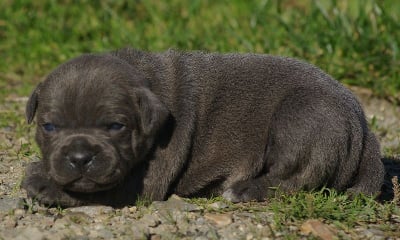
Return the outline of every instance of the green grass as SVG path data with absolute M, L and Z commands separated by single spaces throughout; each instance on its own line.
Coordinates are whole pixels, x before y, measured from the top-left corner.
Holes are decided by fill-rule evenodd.
M 129 46 L 147 50 L 160 51 L 170 48 L 189 50 L 196 49 L 225 52 L 253 52 L 292 56 L 305 59 L 319 66 L 341 81 L 349 84 L 365 86 L 373 89 L 376 94 L 399 100 L 400 81 L 399 76 L 400 2 L 395 0 L 376 1 L 372 0 L 328 0 L 322 1 L 300 0 L 255 0 L 251 1 L 229 0 L 158 1 L 154 0 L 132 1 L 83 1 L 63 0 L 59 1 L 45 0 L 34 1 L 26 0 L 3 0 L 0 15 L 0 96 L 4 96 L 12 91 L 19 95 L 27 95 L 34 84 L 54 67 L 67 59 L 85 52 L 97 52 Z
M 346 194 L 338 194 L 336 191 L 328 189 L 322 189 L 321 191 L 313 192 L 302 192 L 292 195 L 283 195 L 280 197 L 275 199 L 269 204 L 268 208 L 276 214 L 275 218 L 276 224 L 281 226 L 288 222 L 309 219 L 321 219 L 349 227 L 353 227 L 357 224 L 376 223 L 383 223 L 390 220 L 391 214 L 398 213 L 399 209 L 395 207 L 395 204 L 389 203 L 383 205 L 377 202 L 372 198 L 361 195 L 351 199 Z
M 372 198 L 361 195 L 351 198 L 345 194 L 340 194 L 333 190 L 324 188 L 318 191 L 310 192 L 299 192 L 295 194 L 279 194 L 275 197 L 268 199 L 267 202 L 261 204 L 256 202 L 237 204 L 233 204 L 219 197 L 208 199 L 201 198 L 191 199 L 187 199 L 188 202 L 196 204 L 202 207 L 206 212 L 225 213 L 235 211 L 242 211 L 254 213 L 254 217 L 259 212 L 272 212 L 274 225 L 273 227 L 276 231 L 287 229 L 288 225 L 299 226 L 309 219 L 322 219 L 324 223 L 333 225 L 337 229 L 346 231 L 350 231 L 357 226 L 366 226 L 370 224 L 379 225 L 379 229 L 386 231 L 389 235 L 394 234 L 398 235 L 396 223 L 391 219 L 395 215 L 399 216 L 400 212 L 400 208 L 393 202 L 387 202 L 383 205 Z M 214 202 L 222 202 L 226 204 L 226 207 L 219 209 L 214 209 L 209 206 Z M 258 221 L 263 222 L 263 218 Z
M 383 204 L 378 203 L 372 198 L 361 195 L 351 199 L 346 194 L 339 194 L 333 190 L 323 189 L 321 191 L 313 192 L 302 192 L 291 195 L 283 195 L 272 200 L 265 209 L 274 212 L 274 221 L 277 229 L 286 229 L 288 224 L 298 225 L 309 219 L 319 219 L 327 224 L 333 225 L 337 229 L 349 232 L 353 229 L 358 226 L 378 225 L 380 230 L 384 231 L 390 236 L 398 235 L 398 231 L 397 224 L 392 220 L 392 216 L 400 214 L 400 209 L 395 203 L 391 202 Z

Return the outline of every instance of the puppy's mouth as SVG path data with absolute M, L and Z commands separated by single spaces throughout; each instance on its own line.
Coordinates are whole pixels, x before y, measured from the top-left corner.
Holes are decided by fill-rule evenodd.
M 74 179 L 65 184 L 64 185 L 64 189 L 74 192 L 91 193 L 107 190 L 108 190 L 116 186 L 120 183 L 120 177 L 121 173 L 118 169 L 102 178 L 102 180 L 89 176 L 83 174 L 83 175 L 78 176 Z
M 64 189 L 74 192 L 91 193 L 108 190 L 114 187 L 119 183 L 118 181 L 107 183 L 99 183 L 86 177 L 82 176 L 82 177 L 72 181 L 64 186 Z

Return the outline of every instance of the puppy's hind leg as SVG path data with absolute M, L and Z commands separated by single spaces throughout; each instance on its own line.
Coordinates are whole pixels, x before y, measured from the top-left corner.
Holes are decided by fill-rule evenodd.
M 289 193 L 301 190 L 309 190 L 316 189 L 325 185 L 329 187 L 335 182 L 337 171 L 340 167 L 340 163 L 347 159 L 346 152 L 348 140 L 351 135 L 346 129 L 346 117 L 337 112 L 335 108 L 323 101 L 321 97 L 314 97 L 313 94 L 297 96 L 300 92 L 284 100 L 272 118 L 264 158 L 264 165 L 263 169 L 256 178 L 246 179 L 237 182 L 228 187 L 223 194 L 223 197 L 234 202 L 244 202 L 254 200 L 262 201 L 266 198 L 273 196 L 277 188 L 281 191 Z M 355 171 L 357 161 L 349 160 L 354 164 L 348 164 L 349 172 Z
M 381 156 L 378 142 L 373 134 L 369 132 L 364 143 L 362 156 L 360 164 L 356 178 L 353 186 L 346 191 L 352 195 L 356 194 L 361 193 L 368 195 L 373 195 L 378 193 L 381 188 L 383 184 L 384 176 L 384 166 L 381 160 Z
M 331 177 L 327 169 L 331 166 L 320 164 L 320 160 L 326 156 L 318 157 L 319 149 L 314 149 L 308 150 L 307 147 L 303 148 L 292 145 L 293 148 L 287 148 L 287 146 L 275 145 L 268 152 L 265 169 L 258 177 L 236 182 L 223 192 L 222 196 L 226 199 L 235 202 L 262 201 L 270 197 L 274 197 L 277 190 L 287 193 L 295 192 L 301 190 L 312 190 L 324 185 L 324 182 Z

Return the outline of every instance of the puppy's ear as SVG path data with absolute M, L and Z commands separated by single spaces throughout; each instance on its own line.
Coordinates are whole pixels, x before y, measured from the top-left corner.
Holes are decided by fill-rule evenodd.
M 27 103 L 25 113 L 28 124 L 30 124 L 32 121 L 35 115 L 36 110 L 38 103 L 38 96 L 41 83 L 39 83 L 31 94 Z
M 152 136 L 160 129 L 167 119 L 169 114 L 169 111 L 165 105 L 160 101 L 156 95 L 149 90 L 143 88 L 137 91 L 140 125 L 142 132 L 147 136 Z

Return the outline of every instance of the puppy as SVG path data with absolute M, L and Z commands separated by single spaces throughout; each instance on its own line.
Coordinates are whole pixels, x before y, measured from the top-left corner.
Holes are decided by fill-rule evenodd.
M 220 195 L 233 202 L 260 201 L 273 195 L 277 188 L 285 192 L 317 189 L 324 186 L 355 194 L 362 193 L 370 195 L 378 193 L 382 184 L 384 172 L 377 140 L 369 130 L 361 106 L 351 93 L 331 77 L 312 65 L 290 58 L 253 54 L 225 54 L 169 51 L 162 53 L 152 53 L 129 49 L 123 49 L 112 53 L 83 55 L 67 62 L 55 69 L 33 92 L 27 104 L 26 113 L 27 121 L 31 124 L 36 113 L 36 139 L 44 159 L 28 165 L 23 185 L 29 195 L 45 204 L 71 206 L 90 204 L 105 204 L 115 206 L 133 205 L 138 196 L 156 200 L 163 200 L 173 193 L 187 197 Z

